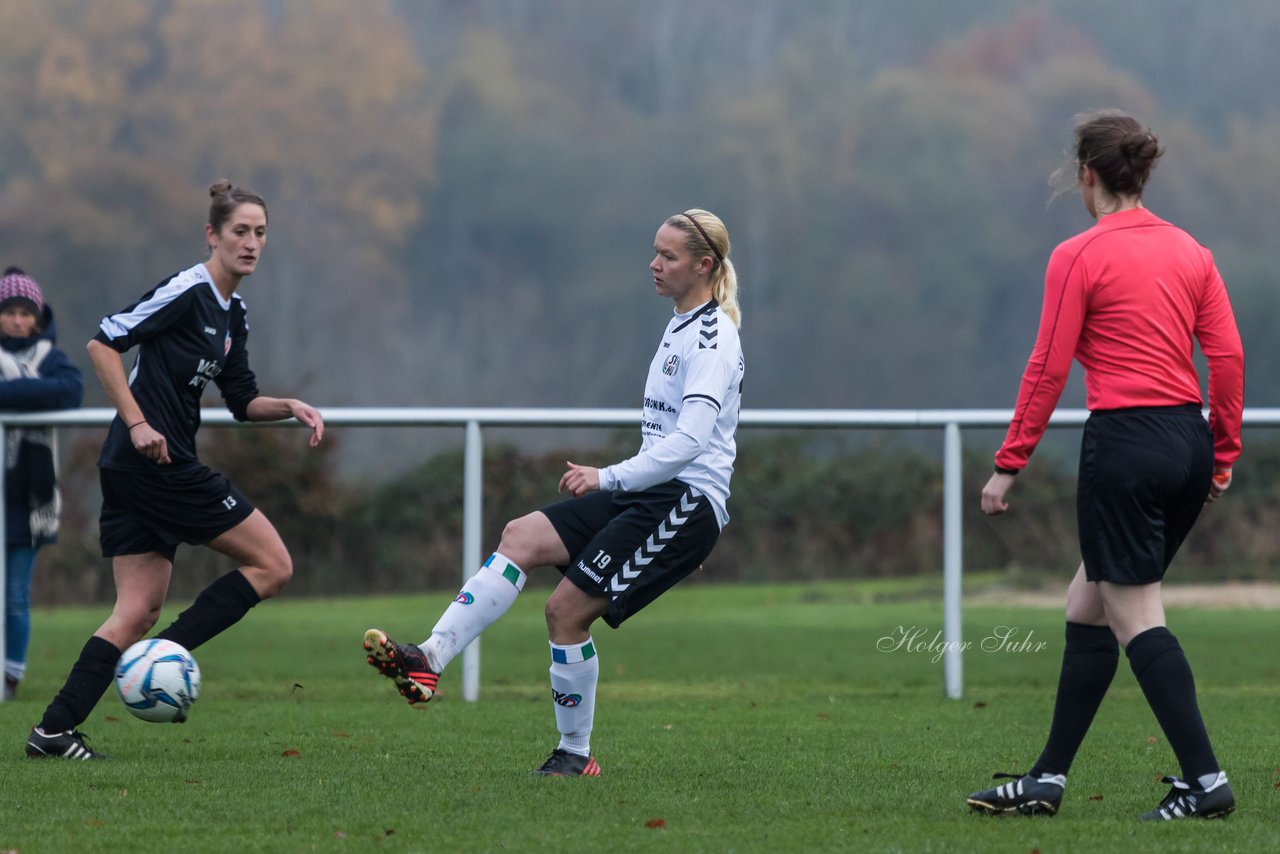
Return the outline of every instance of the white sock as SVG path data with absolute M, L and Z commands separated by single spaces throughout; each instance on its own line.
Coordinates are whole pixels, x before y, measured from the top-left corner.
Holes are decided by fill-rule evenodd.
M 16 682 L 22 680 L 25 674 L 26 662 L 19 662 L 6 658 L 4 662 L 4 676 L 11 680 Z
M 599 660 L 592 640 L 588 638 L 584 643 L 572 645 L 550 644 L 552 663 L 549 670 L 557 725 L 561 738 L 558 748 L 574 754 L 590 756 L 590 736 L 593 725 L 595 697 L 599 671 Z
M 1203 791 L 1210 791 L 1227 782 L 1225 772 L 1219 771 L 1198 777 L 1197 782 Z
M 518 566 L 496 551 L 474 576 L 468 579 L 455 599 L 448 607 L 433 629 L 430 637 L 420 645 L 428 660 L 430 667 L 438 673 L 443 671 L 450 661 L 485 629 L 505 613 L 514 602 L 526 582 L 526 575 Z

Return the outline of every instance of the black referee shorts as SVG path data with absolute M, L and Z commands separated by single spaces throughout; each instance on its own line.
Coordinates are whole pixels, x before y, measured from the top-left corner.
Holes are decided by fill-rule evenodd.
M 178 543 L 204 544 L 239 524 L 255 510 L 253 504 L 228 478 L 199 462 L 152 466 L 144 470 L 99 469 L 103 499 L 100 520 L 100 544 L 104 557 L 160 552 L 172 563 Z
M 600 491 L 542 508 L 571 555 L 571 565 L 560 568 L 565 576 L 588 595 L 611 599 L 604 621 L 614 629 L 692 572 L 709 555 L 719 535 L 719 526 L 709 499 L 695 488 L 676 479 L 639 492 Z
M 1214 456 L 1213 438 L 1198 404 L 1184 406 L 1139 408 L 1093 412 L 1085 424 L 1081 448 L 1077 500 L 1078 530 L 1087 580 L 1127 584 L 1146 584 L 1160 581 L 1202 510 L 1210 488 Z

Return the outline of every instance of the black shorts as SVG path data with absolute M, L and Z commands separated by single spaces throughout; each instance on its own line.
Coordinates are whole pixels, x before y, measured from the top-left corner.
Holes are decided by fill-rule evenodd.
M 709 555 L 719 535 L 719 526 L 709 499 L 698 490 L 676 479 L 639 492 L 603 491 L 556 503 L 543 509 L 571 556 L 571 564 L 560 568 L 566 578 L 589 595 L 611 599 L 604 621 L 614 629 L 692 572 Z
M 1081 448 L 1077 501 L 1078 529 L 1087 580 L 1129 584 L 1145 584 L 1160 581 L 1204 506 L 1210 488 L 1214 457 L 1213 438 L 1198 404 L 1189 406 L 1138 408 L 1094 412 L 1086 422 Z
M 100 543 L 104 557 L 160 552 L 172 562 L 178 543 L 204 544 L 245 520 L 254 510 L 252 503 L 223 475 L 197 462 L 156 466 L 149 470 L 99 469 L 103 499 L 100 520 Z

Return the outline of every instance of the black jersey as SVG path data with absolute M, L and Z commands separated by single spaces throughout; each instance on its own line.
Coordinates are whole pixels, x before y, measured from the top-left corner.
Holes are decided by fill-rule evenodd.
M 218 386 L 229 410 L 237 420 L 247 420 L 247 405 L 259 394 L 254 373 L 249 369 L 246 345 L 248 330 L 245 305 L 238 295 L 224 301 L 202 263 L 165 279 L 133 305 L 103 319 L 95 339 L 122 353 L 137 345 L 139 349 L 129 379 L 130 388 L 148 424 L 165 437 L 172 462 L 197 461 L 195 436 L 200 424 L 200 406 L 203 390 L 211 379 Z M 119 416 L 112 423 L 98 462 L 101 468 L 136 469 L 156 465 L 137 452 Z

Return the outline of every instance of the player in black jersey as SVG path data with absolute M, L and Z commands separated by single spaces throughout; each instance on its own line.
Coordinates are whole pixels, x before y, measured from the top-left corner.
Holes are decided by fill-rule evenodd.
M 235 292 L 242 280 L 254 272 L 266 241 L 267 209 L 262 197 L 224 181 L 209 187 L 212 201 L 205 230 L 210 258 L 165 280 L 132 305 L 104 319 L 87 348 L 96 373 L 117 410 L 99 459 L 103 499 L 99 530 L 104 556 L 112 558 L 117 597 L 112 614 L 87 642 L 63 686 L 28 739 L 26 751 L 30 757 L 100 758 L 75 728 L 86 719 L 110 683 L 120 654 L 154 627 L 165 597 L 178 543 L 204 544 L 241 562 L 242 566 L 213 582 L 159 636 L 193 650 L 242 618 L 251 607 L 281 591 L 292 575 L 291 557 L 273 525 L 226 477 L 202 464 L 196 455 L 195 435 L 200 423 L 200 401 L 205 385 L 213 380 L 237 421 L 276 421 L 293 417 L 311 429 L 310 443 L 314 448 L 323 438 L 323 421 L 319 411 L 302 401 L 261 396 L 247 359 L 245 305 Z M 140 349 L 127 378 L 120 354 L 136 346 Z

